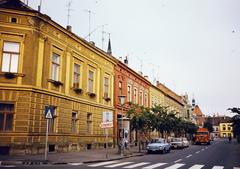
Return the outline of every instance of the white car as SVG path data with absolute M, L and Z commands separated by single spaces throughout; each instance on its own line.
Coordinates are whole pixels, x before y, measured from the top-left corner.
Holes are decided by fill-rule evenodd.
M 171 145 L 168 143 L 167 143 L 165 139 L 159 138 L 155 138 L 157 139 L 153 139 L 151 143 L 148 144 L 146 148 L 147 148 L 147 152 L 149 153 L 158 152 L 164 153 L 163 154 L 171 151 Z
M 189 140 L 188 142 L 187 138 L 183 137 L 185 138 L 182 138 L 184 148 L 185 147 L 189 147 Z
M 172 138 L 171 142 L 170 143 L 172 148 L 179 149 L 180 149 L 184 148 L 184 144 L 182 138 Z

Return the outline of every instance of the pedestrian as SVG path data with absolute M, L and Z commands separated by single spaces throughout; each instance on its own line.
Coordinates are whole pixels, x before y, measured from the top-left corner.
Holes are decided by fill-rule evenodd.
M 232 139 L 231 135 L 230 134 L 228 138 L 229 142 L 230 144 Z

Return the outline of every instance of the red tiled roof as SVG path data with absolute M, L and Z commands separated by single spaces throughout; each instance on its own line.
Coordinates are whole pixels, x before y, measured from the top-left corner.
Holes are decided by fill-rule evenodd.
M 196 105 L 192 113 L 196 115 L 197 116 L 204 116 L 204 115 L 198 105 Z

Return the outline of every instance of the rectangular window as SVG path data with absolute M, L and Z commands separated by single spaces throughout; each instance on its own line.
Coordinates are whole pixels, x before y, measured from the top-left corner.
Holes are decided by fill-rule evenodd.
M 118 85 L 119 89 L 119 96 L 122 96 L 122 82 L 119 82 L 119 87 Z
M 80 87 L 79 82 L 80 84 L 80 65 L 75 63 L 74 64 L 74 76 L 73 87 L 75 88 L 79 88 Z
M 138 89 L 136 88 L 134 88 L 134 103 L 137 104 L 138 104 Z
M 131 102 L 132 100 L 132 94 L 131 89 L 132 91 L 131 86 L 132 85 L 128 84 L 127 93 L 128 93 L 127 98 L 128 102 Z
M 55 53 L 53 53 L 52 58 L 52 78 L 51 76 L 52 80 L 59 81 L 59 77 L 60 65 L 60 55 L 59 55 Z
M 88 134 L 92 134 L 92 113 L 87 113 L 87 132 Z
M 108 95 L 109 87 L 109 80 L 106 76 L 104 79 L 104 97 L 107 98 L 108 98 L 108 97 L 109 93 Z
M 12 104 L 2 104 L 1 102 L 0 107 L 0 131 L 8 131 L 12 130 L 13 126 L 13 117 L 14 105 Z
M 93 89 L 94 79 L 94 72 L 90 70 L 88 76 L 88 92 L 93 93 Z
M 53 118 L 51 119 L 49 119 L 49 128 L 48 129 L 49 133 L 54 133 L 55 131 L 55 127 L 56 119 L 57 115 L 56 117 L 56 110 L 57 112 L 56 107 L 54 107 L 54 109 Z
M 72 116 L 71 127 L 71 132 L 73 133 L 77 133 L 77 119 L 78 121 L 77 116 L 77 112 L 72 112 Z
M 143 93 L 144 92 L 140 91 L 140 105 L 143 105 Z
M 20 51 L 20 44 L 16 42 L 4 42 L 3 46 L 3 50 L 2 65 L 2 72 L 8 72 L 17 73 L 18 69 L 18 62 Z
M 146 92 L 144 98 L 144 103 L 147 108 L 148 105 L 148 94 Z

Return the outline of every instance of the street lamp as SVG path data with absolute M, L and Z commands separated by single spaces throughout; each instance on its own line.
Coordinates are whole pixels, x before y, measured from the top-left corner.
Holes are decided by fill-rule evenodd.
M 121 106 L 121 129 L 122 135 L 121 146 L 120 153 L 121 151 L 121 156 L 125 155 L 124 154 L 124 136 L 123 121 L 123 108 L 124 104 L 125 96 L 122 95 L 117 97 L 119 97 L 119 99 Z M 119 134 L 120 136 L 120 133 Z

